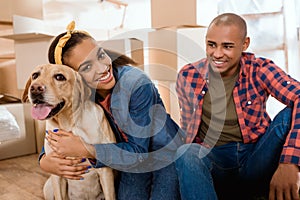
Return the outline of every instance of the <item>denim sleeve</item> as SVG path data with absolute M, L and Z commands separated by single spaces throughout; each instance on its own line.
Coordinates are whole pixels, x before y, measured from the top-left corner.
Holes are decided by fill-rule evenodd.
M 38 157 L 38 164 L 40 164 L 40 161 L 41 159 L 45 153 L 44 147 L 43 145 L 41 152 Z

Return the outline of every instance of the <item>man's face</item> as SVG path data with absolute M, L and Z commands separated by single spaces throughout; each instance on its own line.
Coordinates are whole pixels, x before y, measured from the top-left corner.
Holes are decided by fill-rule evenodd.
M 214 72 L 220 73 L 222 77 L 232 76 L 239 68 L 240 59 L 242 52 L 246 50 L 249 45 L 250 40 L 247 36 L 246 38 L 242 35 L 242 31 L 238 29 L 238 27 L 234 25 L 217 25 L 213 24 L 207 29 L 206 42 L 206 54 L 209 61 L 211 67 Z

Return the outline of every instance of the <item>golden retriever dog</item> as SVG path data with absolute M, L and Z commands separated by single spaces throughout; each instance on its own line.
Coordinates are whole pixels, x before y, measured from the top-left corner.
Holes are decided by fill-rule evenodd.
M 36 67 L 31 74 L 27 82 L 22 98 L 23 102 L 30 102 L 32 105 L 32 118 L 39 120 L 46 120 L 46 130 L 51 130 L 58 128 L 66 131 L 70 131 L 79 136 L 87 143 L 91 144 L 110 143 L 115 143 L 116 139 L 105 116 L 102 108 L 98 105 L 90 100 L 91 92 L 90 88 L 84 83 L 80 75 L 68 66 L 62 65 L 45 64 Z M 113 170 L 107 166 L 102 168 L 92 169 L 84 175 L 84 180 L 72 180 L 63 178 L 55 175 L 51 175 L 48 181 L 52 186 L 48 190 L 44 188 L 44 194 L 46 199 L 86 199 L 90 200 L 99 199 L 104 194 L 105 200 L 110 200 L 115 199 L 114 179 Z M 52 151 L 46 139 L 44 144 L 46 156 Z

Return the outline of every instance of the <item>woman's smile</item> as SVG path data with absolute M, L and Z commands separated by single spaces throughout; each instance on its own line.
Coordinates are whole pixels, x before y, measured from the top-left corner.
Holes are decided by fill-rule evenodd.
M 95 81 L 99 83 L 99 82 L 103 83 L 107 83 L 110 82 L 113 77 L 111 72 L 111 68 L 112 69 L 109 65 L 106 70 L 102 73 L 101 73 L 100 77 L 97 77 Z

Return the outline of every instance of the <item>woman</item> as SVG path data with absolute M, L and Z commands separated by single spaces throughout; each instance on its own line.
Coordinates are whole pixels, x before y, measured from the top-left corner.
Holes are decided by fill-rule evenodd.
M 49 155 L 41 154 L 40 159 L 40 166 L 44 171 L 71 179 L 80 179 L 82 175 L 90 166 L 78 166 L 82 159 L 70 160 L 64 158 L 69 156 L 86 157 L 93 161 L 93 167 L 109 166 L 120 171 L 119 181 L 117 181 L 117 193 L 118 199 L 168 199 L 172 200 L 180 198 L 176 171 L 173 163 L 176 150 L 183 140 L 181 131 L 176 124 L 166 112 L 158 91 L 148 77 L 140 70 L 131 66 L 136 63 L 126 56 L 107 51 L 100 47 L 88 33 L 81 31 L 73 31 L 74 24 L 68 25 L 68 31 L 57 36 L 53 41 L 49 49 L 48 56 L 50 63 L 63 64 L 68 65 L 80 73 L 89 87 L 95 90 L 92 100 L 103 107 L 117 140 L 117 144 L 98 144 L 94 145 L 86 144 L 77 136 L 60 130 L 54 132 L 49 130 L 47 138 L 55 153 Z

